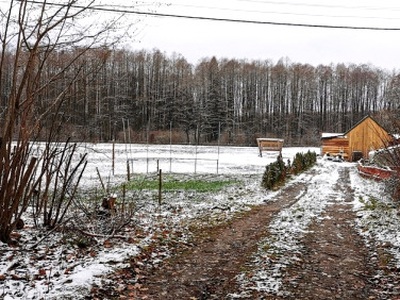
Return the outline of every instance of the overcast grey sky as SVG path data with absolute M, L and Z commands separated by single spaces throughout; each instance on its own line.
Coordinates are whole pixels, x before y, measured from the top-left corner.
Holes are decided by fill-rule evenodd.
M 335 63 L 369 63 L 388 70 L 400 69 L 400 1 L 386 0 L 350 0 L 343 1 L 311 0 L 273 0 L 269 1 L 255 0 L 178 0 L 156 1 L 144 0 L 132 4 L 134 10 L 138 11 L 188 16 L 252 21 L 335 26 L 352 26 L 386 28 L 398 28 L 399 30 L 386 31 L 318 28 L 256 24 L 153 16 L 141 16 L 136 41 L 133 45 L 136 49 L 158 49 L 169 54 L 176 52 L 181 54 L 191 62 L 196 63 L 202 58 L 214 56 L 218 58 L 254 59 L 261 60 L 270 59 L 275 62 L 281 58 L 289 58 L 292 62 L 309 63 L 313 65 Z M 122 5 L 129 8 L 129 1 L 124 1 Z M 138 17 L 133 14 L 131 18 Z
M 119 12 L 111 13 L 114 17 L 120 15 L 122 10 L 126 12 L 120 22 L 132 23 L 135 30 L 134 41 L 129 40 L 128 47 L 133 50 L 156 48 L 170 56 L 173 52 L 182 54 L 189 62 L 196 64 L 200 59 L 215 56 L 219 58 L 257 60 L 271 60 L 276 63 L 281 57 L 297 63 L 309 63 L 315 66 L 319 64 L 342 63 L 370 64 L 389 70 L 400 70 L 400 1 L 396 0 L 235 0 L 137 0 L 96 0 L 94 5 Z M 262 22 L 328 26 L 346 26 L 399 29 L 397 30 L 362 30 L 274 25 L 224 21 L 202 20 L 196 18 L 209 18 Z M 100 23 L 111 16 L 105 12 L 93 11 L 93 22 Z M 154 13 L 161 15 L 170 15 L 194 17 L 194 19 L 150 15 Z M 10 0 L 0 0 L 0 4 L 4 6 Z M 149 15 L 138 14 L 134 12 L 149 13 Z M 67 0 L 52 0 L 59 3 Z

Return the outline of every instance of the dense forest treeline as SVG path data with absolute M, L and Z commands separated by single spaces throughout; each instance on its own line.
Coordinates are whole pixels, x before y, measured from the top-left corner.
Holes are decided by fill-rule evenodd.
M 284 137 L 286 145 L 318 145 L 320 132 L 344 132 L 366 115 L 372 115 L 390 130 L 390 120 L 399 108 L 400 74 L 380 69 L 370 65 L 343 64 L 314 66 L 307 64 L 293 63 L 286 59 L 282 59 L 275 63 L 271 61 L 255 61 L 206 58 L 193 65 L 180 55 L 168 56 L 158 50 L 146 51 L 136 51 L 97 49 L 78 56 L 80 73 L 66 71 L 54 77 L 64 68 L 67 56 L 77 55 L 78 49 L 73 53 L 65 51 L 52 52 L 50 60 L 43 65 L 42 80 L 48 82 L 36 97 L 35 113 L 41 114 L 50 109 L 54 111 L 52 116 L 58 120 L 58 127 L 48 120 L 42 123 L 40 138 L 52 134 L 58 134 L 64 139 L 70 136 L 75 140 L 105 142 L 113 140 L 122 141 L 160 143 L 193 143 L 203 144 L 219 142 L 223 145 L 254 145 L 256 137 Z M 11 79 L 4 75 L 1 85 L 1 104 L 3 113 L 8 103 Z M 2 73 L 11 75 L 21 62 L 16 63 L 12 55 L 8 54 Z M 62 106 L 51 106 L 55 97 L 65 97 Z

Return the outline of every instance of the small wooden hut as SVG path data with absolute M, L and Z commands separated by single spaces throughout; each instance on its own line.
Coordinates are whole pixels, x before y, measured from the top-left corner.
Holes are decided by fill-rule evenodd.
M 371 150 L 375 150 L 387 147 L 392 140 L 391 135 L 370 116 L 366 116 L 345 133 L 341 134 L 331 134 L 323 133 L 321 137 L 321 154 L 324 155 L 328 153 L 333 156 L 340 156 L 349 161 L 356 161 L 362 158 L 369 158 L 369 153 Z
M 257 142 L 259 150 L 259 156 L 262 157 L 262 152 L 265 151 L 275 151 L 279 152 L 279 155 L 282 155 L 282 149 L 284 144 L 284 140 L 283 139 L 273 138 L 257 138 Z
M 329 154 L 330 155 L 334 156 L 334 157 L 339 155 L 345 159 L 348 160 L 349 152 L 349 140 L 347 136 L 343 134 L 333 133 L 323 133 L 321 137 L 322 144 L 321 151 L 321 155 Z

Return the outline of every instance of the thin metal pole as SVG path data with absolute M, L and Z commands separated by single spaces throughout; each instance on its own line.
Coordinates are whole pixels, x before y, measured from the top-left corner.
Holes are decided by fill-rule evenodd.
M 126 119 L 122 118 L 123 132 L 124 136 L 125 152 L 127 158 L 128 158 L 127 143 L 126 128 L 125 124 L 125 120 Z
M 197 153 L 198 149 L 199 133 L 199 128 L 197 125 L 197 140 L 195 150 L 195 159 L 194 174 L 196 174 L 197 170 Z
M 123 184 L 122 189 L 123 189 L 122 194 L 123 192 L 122 197 L 123 201 L 122 206 L 122 213 L 125 213 L 125 208 L 126 192 L 126 184 Z
M 172 173 L 172 120 L 170 123 L 170 165 L 169 172 Z
M 130 153 L 129 157 L 133 156 L 132 155 L 132 145 L 131 132 L 129 119 L 127 119 L 127 124 L 128 134 L 129 150 L 129 155 Z
M 219 172 L 219 164 L 220 148 L 220 142 L 221 126 L 221 122 L 219 122 L 218 137 L 218 149 L 217 164 L 217 175 Z
M 150 123 L 150 119 L 148 120 L 147 131 L 147 138 L 146 136 L 147 142 L 146 140 L 147 146 L 147 160 L 146 173 L 148 174 L 149 165 L 148 167 L 149 161 L 149 137 Z
M 113 139 L 112 150 L 112 173 L 114 177 L 115 174 L 115 139 Z
M 162 169 L 160 169 L 159 172 L 159 196 L 158 194 L 159 205 L 161 205 L 162 201 Z

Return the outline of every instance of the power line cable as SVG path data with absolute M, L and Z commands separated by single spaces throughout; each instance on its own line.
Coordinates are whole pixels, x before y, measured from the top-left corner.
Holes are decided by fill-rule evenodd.
M 220 10 L 224 11 L 243 12 L 253 13 L 266 14 L 271 14 L 288 15 L 313 17 L 336 18 L 350 18 L 367 19 L 390 20 L 399 20 L 399 17 L 387 17 L 367 16 L 345 15 L 334 15 L 320 14 L 298 13 L 289 12 L 275 11 L 263 11 L 257 10 L 237 9 L 218 7 L 216 7 L 197 5 L 175 3 L 173 6 L 196 8 L 212 10 Z
M 311 7 L 332 8 L 346 9 L 365 10 L 380 10 L 387 11 L 387 10 L 391 11 L 396 10 L 396 11 L 400 10 L 400 7 L 384 7 L 384 8 L 377 6 L 370 6 L 348 5 L 339 5 L 319 4 L 315 4 L 294 2 L 284 1 L 274 1 L 254 0 L 235 0 L 240 2 L 255 3 L 264 4 L 283 5 L 296 6 Z
M 321 14 L 303 14 L 274 11 L 240 9 L 236 9 L 223 7 L 203 5 L 183 3 L 177 2 L 159 2 L 161 1 L 152 3 L 162 6 L 176 6 L 198 8 L 202 9 L 219 10 L 227 11 L 259 13 L 289 14 L 298 15 L 310 16 L 327 17 L 344 17 L 353 18 L 388 19 L 399 19 L 399 17 L 387 18 L 389 17 L 368 17 L 349 15 L 345 16 Z M 236 0 L 236 1 L 248 3 L 270 4 L 274 5 L 295 6 L 327 8 L 340 9 L 345 10 L 349 9 L 364 10 L 368 10 L 388 12 L 400 11 L 400 7 L 388 7 L 356 6 L 326 5 L 322 4 L 312 4 L 304 3 L 284 2 L 268 1 L 246 0 Z M 141 1 L 136 3 L 148 4 L 150 3 Z M 121 7 L 130 8 L 134 8 L 131 6 L 119 6 Z
M 69 6 L 71 7 L 81 9 L 86 9 L 95 11 L 99 11 L 115 13 L 134 14 L 141 15 L 159 17 L 178 18 L 185 19 L 222 22 L 241 23 L 248 24 L 281 26 L 300 27 L 315 28 L 336 29 L 359 30 L 384 31 L 400 31 L 400 28 L 396 27 L 382 27 L 360 26 L 338 25 L 315 24 L 305 23 L 280 22 L 249 20 L 241 19 L 223 18 L 209 17 L 195 16 L 176 14 L 159 13 L 151 12 L 146 12 L 134 10 L 121 9 L 101 7 L 88 7 L 80 5 L 73 4 Z M 66 6 L 65 4 L 54 3 L 50 2 L 46 2 L 46 5 L 49 5 L 61 7 Z M 41 1 L 27 0 L 27 2 L 37 4 L 45 4 Z

